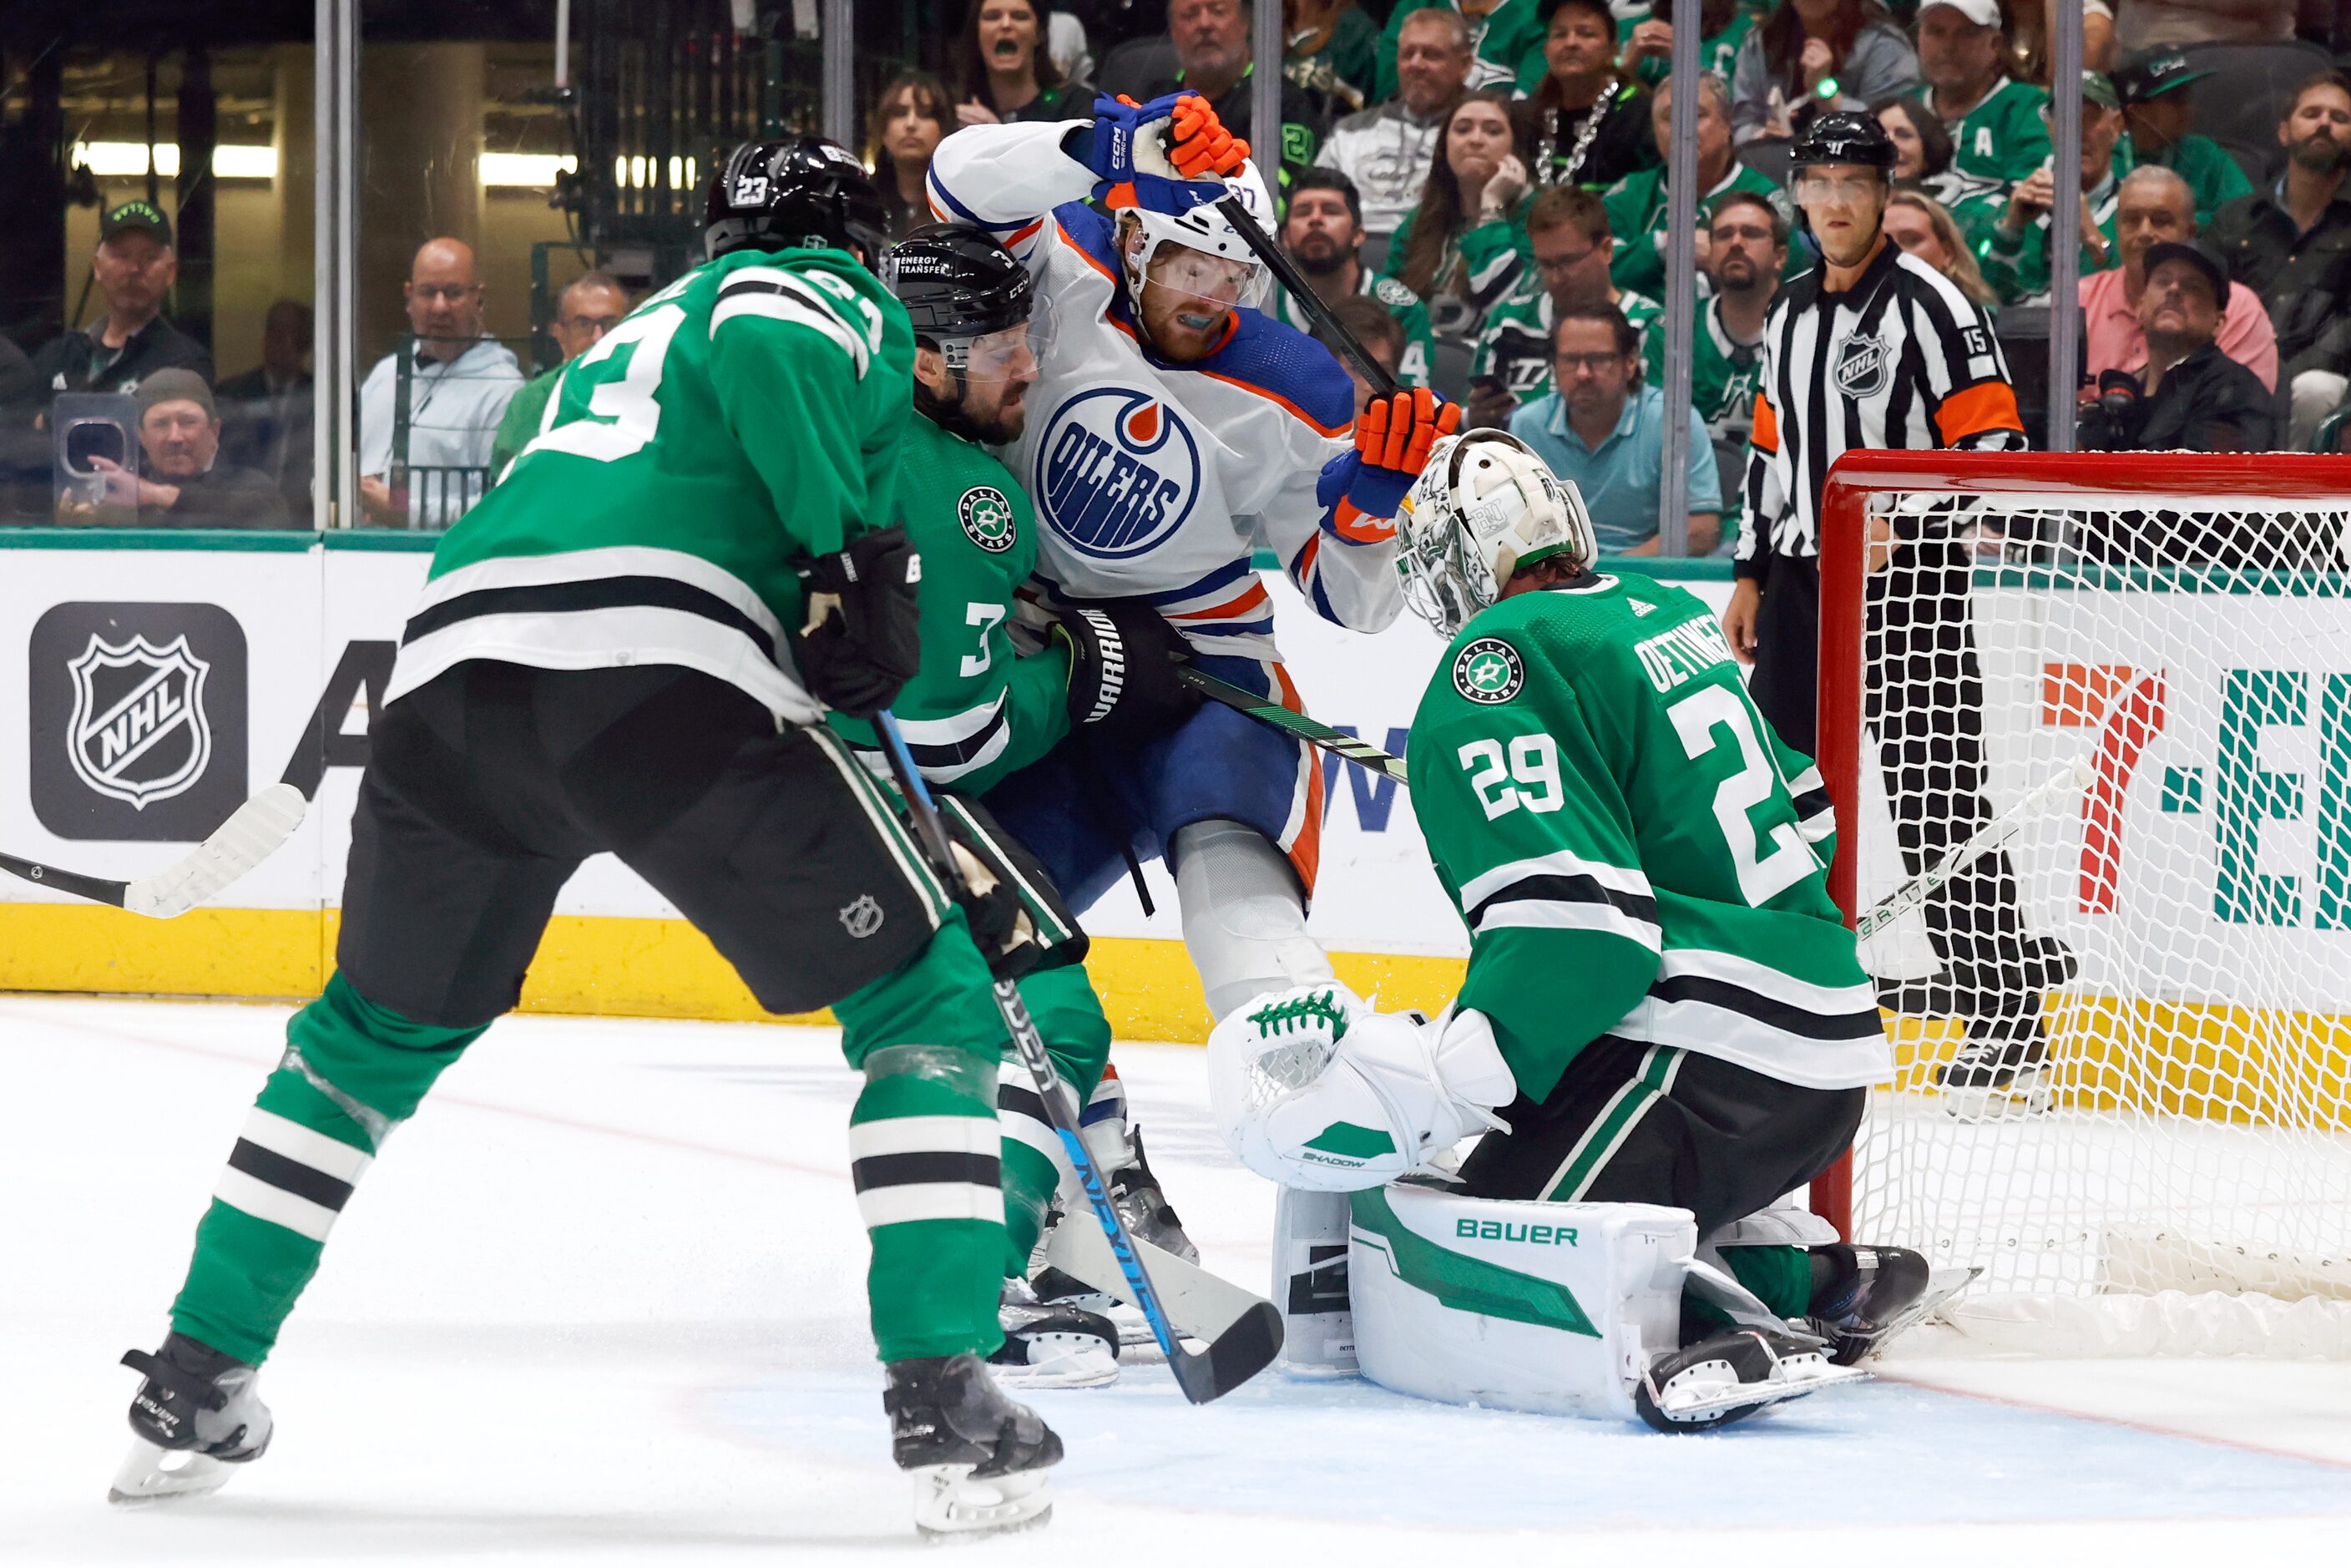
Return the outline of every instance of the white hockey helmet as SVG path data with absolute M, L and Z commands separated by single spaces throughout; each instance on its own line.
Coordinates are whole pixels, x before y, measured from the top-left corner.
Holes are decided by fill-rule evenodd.
M 1137 206 L 1122 209 L 1118 214 L 1119 248 L 1131 297 L 1137 299 L 1152 262 L 1163 245 L 1179 245 L 1235 267 L 1244 281 L 1235 304 L 1259 307 L 1267 296 L 1270 275 L 1240 235 L 1212 201 L 1176 215 Z M 1261 230 L 1271 235 L 1274 211 L 1271 196 L 1253 160 L 1246 160 L 1239 172 L 1222 182 L 1258 222 Z M 1138 228 L 1144 238 L 1141 246 L 1129 250 L 1128 234 Z
M 1447 638 L 1499 597 L 1500 588 L 1520 568 L 1554 557 L 1587 568 L 1598 556 L 1593 524 L 1575 486 L 1556 476 L 1526 443 L 1499 429 L 1482 428 L 1438 440 L 1397 514 L 1399 549 L 1395 562 L 1408 606 Z
M 1375 1012 L 1338 982 L 1322 982 L 1259 997 L 1227 1016 L 1210 1034 L 1209 1058 L 1211 1115 L 1230 1150 L 1254 1173 L 1292 1189 L 1346 1192 L 1377 1186 L 1424 1166 L 1428 1158 L 1477 1130 L 1502 1125 L 1490 1112 L 1515 1094 L 1515 1083 L 1483 1015 L 1474 1010 L 1428 1022 L 1416 1015 Z

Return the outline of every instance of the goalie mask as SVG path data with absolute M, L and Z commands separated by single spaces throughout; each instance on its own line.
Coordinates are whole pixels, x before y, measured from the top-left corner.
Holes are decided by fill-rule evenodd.
M 1559 479 L 1525 443 L 1501 430 L 1486 428 L 1439 440 L 1396 515 L 1400 546 L 1395 562 L 1407 605 L 1448 639 L 1500 596 L 1500 589 L 1520 568 L 1555 558 L 1578 568 L 1587 568 L 1598 555 L 1593 525 L 1574 485 Z
M 1220 1020 L 1209 1040 L 1211 1116 L 1230 1150 L 1254 1173 L 1291 1189 L 1349 1192 L 1377 1186 L 1410 1173 L 1473 1132 L 1503 1126 L 1491 1111 L 1514 1097 L 1517 1086 L 1483 1014 L 1473 1010 L 1427 1022 L 1415 1015 L 1376 1013 L 1341 984 L 1327 981 L 1259 997 Z
M 1139 311 L 1142 287 L 1146 280 L 1195 297 L 1228 310 L 1242 306 L 1260 307 L 1268 290 L 1269 274 L 1242 236 L 1214 204 L 1204 204 L 1177 215 L 1136 206 L 1121 209 L 1116 216 L 1118 246 L 1129 296 Z M 1265 230 L 1271 222 L 1272 201 L 1254 162 L 1249 160 L 1238 172 L 1222 182 Z M 1159 277 L 1151 276 L 1154 262 L 1168 246 L 1192 254 L 1171 254 Z M 1139 231 L 1144 243 L 1130 249 L 1131 235 Z

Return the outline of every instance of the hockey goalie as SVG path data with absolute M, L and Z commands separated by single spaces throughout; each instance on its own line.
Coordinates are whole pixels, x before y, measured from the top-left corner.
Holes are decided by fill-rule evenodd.
M 1782 1199 L 1822 1172 L 1850 1142 L 1870 1085 L 1893 1070 L 1874 994 L 1825 884 L 1834 824 L 1820 774 L 1759 719 L 1708 609 L 1685 591 L 1642 577 L 1596 574 L 1594 532 L 1580 497 L 1514 437 L 1485 429 L 1439 441 L 1398 516 L 1406 601 L 1451 641 L 1410 729 L 1412 799 L 1439 879 L 1468 927 L 1472 949 L 1463 991 L 1437 1020 L 1374 1011 L 1334 982 L 1271 991 L 1223 1019 L 1211 1040 L 1211 1091 L 1220 1132 L 1246 1165 L 1288 1188 L 1353 1194 L 1349 1271 L 1355 1348 L 1366 1375 L 1412 1394 L 1530 1408 L 1639 1416 L 1662 1430 L 1698 1430 L 1859 1375 L 1847 1369 L 1952 1287 L 1913 1251 L 1844 1245 L 1824 1223 Z M 1431 1163 L 1477 1134 L 1457 1170 Z

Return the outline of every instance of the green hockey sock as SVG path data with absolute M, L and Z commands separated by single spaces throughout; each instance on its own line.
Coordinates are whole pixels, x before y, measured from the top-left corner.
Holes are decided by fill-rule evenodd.
M 1008 1249 L 1005 1274 L 1024 1275 L 1067 1163 L 1065 1151 L 1048 1120 L 1030 1073 L 1009 1050 L 999 1074 L 997 1103 L 1002 1131 L 1002 1166 Z M 1109 1055 L 1111 1030 L 1083 967 L 1071 965 L 1031 974 L 1019 982 L 1020 990 L 1061 1078 L 1080 1110 L 1101 1076 Z
M 1730 1273 L 1778 1316 L 1800 1319 L 1807 1314 L 1813 1291 L 1811 1257 L 1804 1248 L 1787 1245 L 1741 1245 L 1721 1247 L 1720 1254 Z M 1735 1326 L 1733 1319 L 1686 1290 L 1683 1296 L 1682 1332 L 1685 1344 Z
M 871 1237 L 868 1309 L 882 1361 L 992 1352 L 1002 1343 L 997 1311 L 1006 1245 L 996 1099 L 997 1066 L 1007 1035 L 990 996 L 990 977 L 958 911 L 953 911 L 914 960 L 836 1005 L 846 1056 L 868 1079 L 851 1114 L 850 1143 L 859 1207 Z
M 256 1366 L 264 1362 L 300 1293 L 314 1274 L 333 1223 L 391 1129 L 410 1115 L 437 1077 L 487 1026 L 452 1030 L 418 1024 L 363 999 L 338 973 L 319 998 L 289 1020 L 287 1051 L 256 1099 L 199 1227 L 189 1273 L 171 1312 L 173 1329 Z

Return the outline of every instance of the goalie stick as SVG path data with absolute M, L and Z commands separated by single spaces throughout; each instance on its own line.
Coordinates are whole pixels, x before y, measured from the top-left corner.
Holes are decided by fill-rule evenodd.
M 1905 883 L 1862 914 L 1854 924 L 1856 936 L 1865 940 L 1916 907 L 1976 860 L 2002 846 L 2035 817 L 2094 782 L 2096 771 L 2091 762 L 2083 759 L 2069 766 L 2026 794 L 1938 862 Z
M 1246 1309 L 1198 1351 L 1186 1350 L 1081 1135 L 1078 1116 L 1014 981 L 998 978 L 992 988 L 994 998 L 1097 1219 L 1123 1279 L 1123 1294 L 1144 1313 L 1184 1396 L 1193 1404 L 1202 1404 L 1229 1393 L 1272 1362 L 1281 1347 L 1281 1316 L 1269 1301 Z M 935 804 L 909 754 L 893 716 L 886 710 L 876 714 L 872 721 L 927 859 L 946 886 L 969 886 L 946 835 Z
M 188 856 L 154 875 L 125 882 L 96 877 L 0 852 L 0 869 L 32 883 L 157 919 L 172 919 L 214 898 L 277 850 L 303 821 L 308 801 L 296 786 L 281 781 L 266 788 L 243 804 Z
M 1354 737 L 1209 674 L 1189 664 L 1178 670 L 1178 678 L 1209 698 L 1407 787 L 1409 783 L 1404 760 Z

